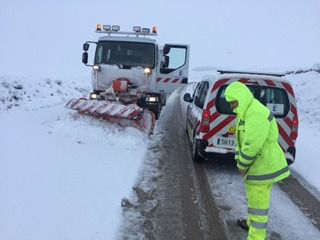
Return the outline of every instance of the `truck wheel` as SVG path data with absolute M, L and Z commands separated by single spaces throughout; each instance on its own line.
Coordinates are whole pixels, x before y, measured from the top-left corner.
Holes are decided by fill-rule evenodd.
M 156 117 L 156 119 L 157 121 L 159 117 L 162 109 L 161 106 L 161 104 L 159 103 L 156 111 L 154 112 Z

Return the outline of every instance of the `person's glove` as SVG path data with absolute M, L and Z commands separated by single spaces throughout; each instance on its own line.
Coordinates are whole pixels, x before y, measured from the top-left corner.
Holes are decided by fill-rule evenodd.
M 246 175 L 247 171 L 239 169 L 238 169 L 240 173 L 243 177 Z

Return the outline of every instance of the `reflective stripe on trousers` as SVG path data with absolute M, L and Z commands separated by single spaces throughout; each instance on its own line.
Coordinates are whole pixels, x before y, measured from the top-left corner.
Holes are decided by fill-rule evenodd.
M 248 202 L 248 221 L 249 231 L 247 240 L 265 240 L 267 236 L 268 211 L 269 210 L 272 188 L 272 184 L 251 184 L 245 183 Z

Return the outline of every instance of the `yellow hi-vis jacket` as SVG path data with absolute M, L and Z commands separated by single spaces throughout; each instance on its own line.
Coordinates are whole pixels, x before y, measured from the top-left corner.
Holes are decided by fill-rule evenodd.
M 278 138 L 279 134 L 276 120 L 268 108 L 255 99 L 247 86 L 239 82 L 233 82 L 226 88 L 225 95 L 227 102 L 238 100 L 238 107 L 234 111 L 237 115 L 236 135 L 237 139 L 237 145 L 235 158 L 237 161 L 237 167 L 242 171 L 246 172 L 246 183 L 259 184 L 274 183 L 282 180 L 290 175 L 290 171 L 287 164 L 285 156 L 278 142 Z

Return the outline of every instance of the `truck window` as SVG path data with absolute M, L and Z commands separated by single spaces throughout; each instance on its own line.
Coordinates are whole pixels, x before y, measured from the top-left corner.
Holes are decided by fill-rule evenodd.
M 99 41 L 97 47 L 95 57 L 95 64 L 104 64 L 115 65 L 128 68 L 135 67 L 144 67 L 155 68 L 155 45 L 150 43 L 127 42 L 117 41 Z
M 168 68 L 172 69 L 176 69 L 184 65 L 185 64 L 186 56 L 186 48 L 171 48 L 170 52 L 168 53 L 169 59 L 170 59 Z
M 164 68 L 161 68 L 160 71 L 162 73 L 169 73 L 185 65 L 186 61 L 187 53 L 187 48 L 183 46 L 169 46 L 169 52 L 164 56 L 167 56 L 169 60 L 168 64 L 169 65 Z

